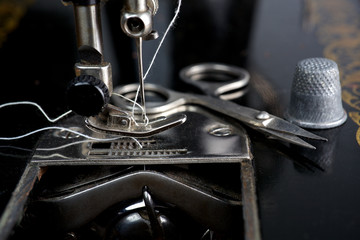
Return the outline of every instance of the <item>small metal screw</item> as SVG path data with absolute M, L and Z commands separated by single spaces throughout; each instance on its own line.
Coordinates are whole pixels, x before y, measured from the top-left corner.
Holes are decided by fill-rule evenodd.
M 65 139 L 72 139 L 80 137 L 80 135 L 67 131 L 63 130 L 59 130 L 54 132 L 54 136 L 57 137 Z M 81 133 L 85 132 L 84 131 L 82 128 L 78 127 L 69 127 L 67 129 Z
M 148 41 L 149 40 L 154 40 L 158 38 L 159 36 L 158 32 L 154 30 L 152 31 L 148 34 L 148 35 L 144 37 L 144 40 Z
M 121 125 L 126 126 L 128 125 L 128 121 L 124 119 L 121 120 Z
M 225 125 L 220 125 L 222 126 L 216 126 L 214 127 L 209 130 L 209 134 L 219 137 L 221 137 L 228 136 L 232 134 L 232 131 L 230 127 Z
M 270 118 L 270 114 L 265 111 L 261 111 L 261 113 L 260 111 L 256 117 L 258 120 L 265 120 Z

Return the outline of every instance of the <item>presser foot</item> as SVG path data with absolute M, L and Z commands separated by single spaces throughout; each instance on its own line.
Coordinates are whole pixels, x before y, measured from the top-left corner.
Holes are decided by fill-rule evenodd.
M 145 137 L 153 135 L 182 124 L 186 121 L 186 115 L 182 114 L 172 115 L 167 117 L 163 116 L 147 121 L 141 120 L 136 119 L 136 117 L 130 113 L 110 104 L 109 104 L 104 111 L 96 116 L 90 117 L 85 120 L 85 122 L 88 128 L 94 131 L 108 134 L 112 134 L 135 137 Z

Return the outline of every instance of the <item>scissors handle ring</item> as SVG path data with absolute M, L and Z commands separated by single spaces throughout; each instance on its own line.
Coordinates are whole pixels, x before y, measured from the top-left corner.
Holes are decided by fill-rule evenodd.
M 217 63 L 199 63 L 183 68 L 180 72 L 180 77 L 184 82 L 197 88 L 205 94 L 213 97 L 217 97 L 226 100 L 231 100 L 243 96 L 247 90 L 246 86 L 248 85 L 250 79 L 250 75 L 246 70 L 239 67 L 225 64 Z

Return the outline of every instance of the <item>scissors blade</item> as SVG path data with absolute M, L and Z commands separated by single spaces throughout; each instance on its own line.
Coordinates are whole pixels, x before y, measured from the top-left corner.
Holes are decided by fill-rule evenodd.
M 301 128 L 298 126 L 287 121 L 272 115 L 271 114 L 269 119 L 263 121 L 263 125 L 268 129 L 276 131 L 285 133 L 288 135 L 292 135 L 304 137 L 310 139 L 318 140 L 327 141 L 327 139 L 312 133 L 306 130 Z
M 235 118 L 237 120 L 255 128 L 262 129 L 266 129 L 287 134 L 281 136 L 299 136 L 311 139 L 318 140 L 327 141 L 327 139 L 312 133 L 298 126 L 280 118 L 262 111 L 239 105 L 235 103 L 207 96 L 193 95 L 187 95 L 183 94 L 184 98 L 185 98 L 187 103 L 193 104 L 197 104 L 223 114 L 227 116 Z M 259 118 L 259 116 L 264 113 L 268 116 L 265 118 Z M 282 138 L 285 140 L 287 138 Z
M 317 148 L 310 144 L 298 137 L 297 136 L 284 133 L 276 131 L 269 129 L 260 128 L 251 126 L 248 126 L 256 130 L 272 137 L 276 139 L 282 140 L 293 144 L 311 149 L 315 149 Z
M 166 96 L 167 100 L 151 107 L 147 107 L 147 113 L 152 114 L 159 113 L 185 105 L 196 105 L 204 107 L 229 117 L 231 117 L 259 131 L 266 132 L 266 133 L 284 141 L 291 142 L 296 144 L 307 145 L 302 139 L 298 138 L 298 136 L 316 140 L 321 140 L 326 141 L 328 140 L 303 129 L 294 124 L 275 116 L 267 113 L 268 117 L 264 118 L 259 118 L 258 116 L 265 112 L 254 109 L 236 104 L 236 103 L 204 95 L 190 94 L 173 91 L 153 84 L 146 84 L 146 90 L 152 92 L 160 93 L 161 95 Z M 120 92 L 120 94 L 125 94 L 124 92 Z

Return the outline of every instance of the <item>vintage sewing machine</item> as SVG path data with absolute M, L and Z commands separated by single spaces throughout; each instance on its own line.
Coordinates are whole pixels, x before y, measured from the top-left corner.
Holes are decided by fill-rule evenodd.
M 332 8 L 338 9 L 337 1 L 310 1 L 282 3 L 286 11 L 280 11 L 277 1 L 209 1 L 205 0 L 173 2 L 162 0 L 69 0 L 50 3 L 44 0 L 33 3 L 23 2 L 10 6 L 25 6 L 29 9 L 19 29 L 29 30 L 36 38 L 23 45 L 17 44 L 16 39 L 24 39 L 20 33 L 11 39 L 23 57 L 26 76 L 32 80 L 35 87 L 19 87 L 19 96 L 39 102 L 52 116 L 71 110 L 67 116 L 52 125 L 38 120 L 39 116 L 24 108 L 17 112 L 3 108 L 6 123 L 23 127 L 24 115 L 28 116 L 25 128 L 34 129 L 49 125 L 49 129 L 40 135 L 3 146 L 2 183 L 0 193 L 3 209 L 0 224 L 0 239 L 22 239 L 32 237 L 39 239 L 297 239 L 340 238 L 355 239 L 359 232 L 356 212 L 359 195 L 355 190 L 359 183 L 355 181 L 360 140 L 353 130 L 358 129 L 357 98 L 359 82 L 355 81 L 357 62 L 349 60 L 348 52 L 356 52 L 356 38 L 348 45 L 342 45 L 340 33 L 325 31 Z M 282 118 L 289 104 L 291 82 L 297 61 L 310 57 L 326 57 L 336 60 L 340 68 L 346 114 L 341 107 L 340 112 L 324 114 L 335 115 L 339 120 L 329 129 L 305 129 Z M 173 29 L 162 39 L 175 11 L 179 13 Z M 151 71 L 143 67 L 151 61 L 160 43 L 161 47 Z M 36 69 L 30 58 L 45 63 L 41 70 Z M 347 12 L 357 2 L 349 0 L 342 6 Z M 21 79 L 10 64 L 9 70 L 15 79 Z M 6 56 L 11 54 L 12 45 L 6 43 L 2 49 L 10 49 Z M 285 21 L 273 16 L 273 11 L 289 20 Z M 14 127 L 0 135 L 14 135 Z M 281 29 L 290 34 L 288 39 L 283 38 Z M 304 14 L 295 21 L 294 12 Z M 18 83 L 8 82 L 7 90 Z M 350 13 L 345 23 L 351 25 Z M 47 39 L 39 42 L 45 31 Z M 344 159 L 342 154 L 353 152 Z M 351 120 L 343 124 L 349 114 Z M 11 181 L 4 181 L 9 174 Z M 357 35 L 350 32 L 346 37 Z

